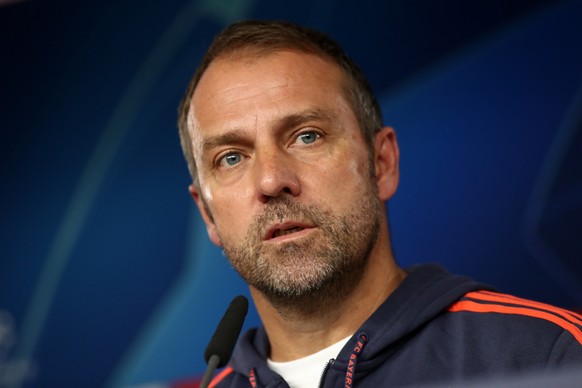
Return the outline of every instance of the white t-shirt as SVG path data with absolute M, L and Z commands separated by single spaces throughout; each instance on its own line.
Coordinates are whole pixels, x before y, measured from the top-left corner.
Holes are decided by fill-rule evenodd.
M 330 346 L 318 352 L 303 358 L 286 362 L 275 362 L 269 359 L 267 361 L 269 368 L 283 377 L 291 388 L 313 388 L 318 386 L 323 371 L 329 360 L 336 357 L 347 342 L 351 337 L 351 335 Z

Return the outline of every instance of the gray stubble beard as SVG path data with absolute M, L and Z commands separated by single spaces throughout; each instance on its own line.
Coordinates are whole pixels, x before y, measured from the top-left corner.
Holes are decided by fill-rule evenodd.
M 290 196 L 273 197 L 251 227 L 242 245 L 236 246 L 222 240 L 224 251 L 233 266 L 247 284 L 257 289 L 283 314 L 288 313 L 307 315 L 318 313 L 339 303 L 354 290 L 359 283 L 366 269 L 370 254 L 378 239 L 382 209 L 372 178 L 359 200 L 346 215 L 335 215 L 329 210 L 322 210 L 312 206 L 300 205 Z M 306 236 L 299 241 L 282 244 L 278 247 L 264 245 L 263 238 L 265 228 L 271 223 L 288 219 L 306 221 L 318 227 L 310 236 Z

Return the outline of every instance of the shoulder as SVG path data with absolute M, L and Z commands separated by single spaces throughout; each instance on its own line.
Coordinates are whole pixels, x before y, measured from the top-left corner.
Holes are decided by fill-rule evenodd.
M 450 306 L 444 318 L 468 346 L 473 351 L 488 355 L 497 354 L 499 358 L 511 363 L 538 363 L 546 367 L 582 363 L 582 315 L 565 309 L 505 294 L 483 290 L 469 292 Z
M 501 293 L 480 290 L 469 292 L 451 304 L 414 336 L 416 342 L 424 348 L 429 349 L 455 368 L 462 370 L 463 376 L 494 373 L 505 373 L 535 369 L 551 369 L 582 364 L 582 318 L 579 314 L 553 306 Z
M 541 329 L 552 329 L 569 333 L 574 341 L 582 346 L 582 316 L 574 312 L 550 305 L 500 293 L 482 290 L 469 292 L 449 307 L 448 311 L 454 313 L 466 313 L 477 318 L 486 318 L 490 316 L 501 317 L 504 322 L 509 323 L 513 320 L 517 324 L 529 326 L 533 329 L 537 326 Z

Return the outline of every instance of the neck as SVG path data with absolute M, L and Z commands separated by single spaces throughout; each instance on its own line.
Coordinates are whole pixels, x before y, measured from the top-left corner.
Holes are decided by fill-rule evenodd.
M 308 309 L 298 307 L 297 302 L 290 306 L 272 301 L 259 291 L 251 287 L 250 291 L 268 336 L 271 347 L 270 358 L 274 361 L 289 361 L 307 356 L 327 347 L 354 333 L 373 313 L 399 285 L 405 277 L 404 271 L 397 266 L 391 252 L 387 229 L 384 230 L 372 251 L 367 265 L 356 284 L 345 292 L 338 291 L 338 295 L 328 297 L 326 300 L 309 301 L 312 307 Z

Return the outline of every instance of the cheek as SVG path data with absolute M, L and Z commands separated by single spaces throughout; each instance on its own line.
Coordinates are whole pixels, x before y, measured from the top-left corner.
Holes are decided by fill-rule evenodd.
M 330 168 L 330 173 L 334 175 L 338 188 L 346 188 L 356 189 L 361 188 L 363 184 L 369 184 L 370 170 L 370 166 L 369 155 L 366 149 L 362 146 L 358 147 L 353 146 L 358 143 L 358 139 L 351 139 L 343 145 L 344 151 L 334 155 Z
M 369 169 L 367 161 L 361 161 L 353 157 L 348 160 L 344 159 L 337 159 L 325 167 L 318 166 L 312 170 L 311 185 L 314 191 L 314 195 L 315 199 L 319 198 L 329 205 L 338 209 L 350 208 L 356 200 L 360 197 L 363 190 L 370 185 L 369 173 Z
M 217 231 L 221 238 L 231 240 L 240 236 L 244 236 L 253 220 L 252 207 L 248 200 L 248 191 L 244 190 L 236 190 L 229 188 L 218 191 L 214 190 L 208 190 L 209 198 L 213 199 L 209 202 L 209 206 L 212 210 Z
M 351 160 L 348 164 L 347 169 L 350 175 L 360 184 L 364 183 L 368 179 L 369 173 L 369 167 L 367 161 L 365 164 L 363 161 Z

